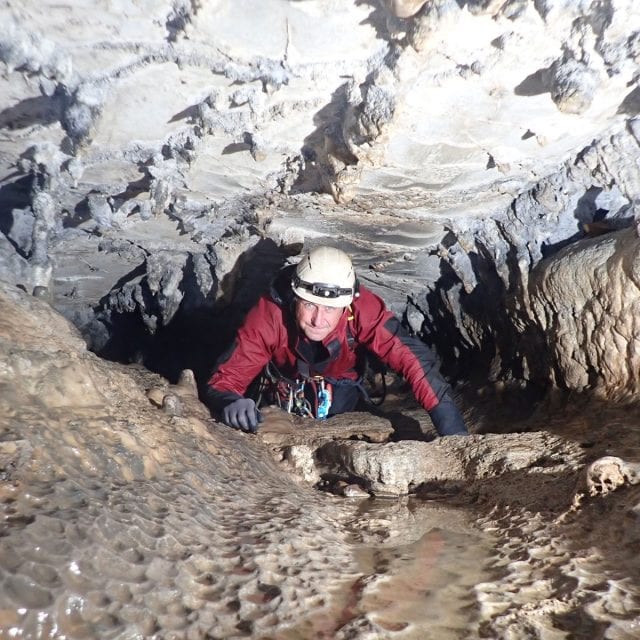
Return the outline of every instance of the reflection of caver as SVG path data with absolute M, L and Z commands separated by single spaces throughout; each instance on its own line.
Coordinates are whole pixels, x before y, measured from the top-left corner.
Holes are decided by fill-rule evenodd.
M 269 295 L 263 296 L 248 314 L 231 348 L 219 360 L 208 383 L 207 403 L 229 426 L 255 432 L 261 418 L 255 401 L 246 396 L 250 383 L 260 377 L 264 398 L 290 412 L 320 418 L 353 410 L 360 396 L 363 354 L 368 350 L 409 382 L 416 398 L 427 411 L 439 435 L 468 435 L 462 416 L 451 397 L 450 388 L 439 372 L 434 354 L 424 343 L 408 334 L 379 297 L 358 283 L 349 257 L 343 251 L 330 247 L 319 247 L 304 256 L 297 266 L 285 267 L 276 279 Z

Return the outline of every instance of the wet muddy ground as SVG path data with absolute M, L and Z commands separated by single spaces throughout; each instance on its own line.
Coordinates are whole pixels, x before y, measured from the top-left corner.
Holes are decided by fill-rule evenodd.
M 640 637 L 639 525 L 640 495 L 635 464 L 640 460 L 639 409 L 579 399 L 548 404 L 510 424 L 505 410 L 491 428 L 491 413 L 468 412 L 479 434 L 458 442 L 428 441 L 428 424 L 407 404 L 405 426 L 419 428 L 390 443 L 352 441 L 355 449 L 384 462 L 402 451 L 395 468 L 407 467 L 415 450 L 439 463 L 450 459 L 455 481 L 425 483 L 413 496 L 373 497 L 365 477 L 352 498 L 317 489 L 274 455 L 273 444 L 214 423 L 199 403 L 188 375 L 177 387 L 138 367 L 104 362 L 88 352 L 74 330 L 46 304 L 8 287 L 0 292 L 0 638 L 256 638 L 269 639 L 364 638 L 587 638 L 628 639 Z

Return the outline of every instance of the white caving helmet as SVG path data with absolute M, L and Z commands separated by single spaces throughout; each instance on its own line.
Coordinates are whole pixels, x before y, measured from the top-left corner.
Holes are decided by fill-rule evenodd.
M 312 250 L 300 260 L 296 268 L 291 284 L 294 294 L 300 298 L 313 303 L 333 307 L 347 307 L 351 302 L 356 294 L 356 278 L 351 260 L 348 255 L 339 249 L 322 245 Z

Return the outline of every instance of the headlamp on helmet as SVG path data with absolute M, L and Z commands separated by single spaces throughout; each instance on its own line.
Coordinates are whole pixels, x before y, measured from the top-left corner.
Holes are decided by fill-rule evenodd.
M 304 256 L 297 266 L 291 284 L 294 293 L 301 299 L 317 304 L 335 307 L 346 307 L 351 303 L 355 294 L 355 275 L 351 260 L 347 254 L 336 248 L 323 246 L 314 249 Z

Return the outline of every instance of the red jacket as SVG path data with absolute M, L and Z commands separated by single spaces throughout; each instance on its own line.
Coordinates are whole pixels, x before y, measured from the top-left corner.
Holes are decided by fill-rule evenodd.
M 389 367 L 404 377 L 410 384 L 417 401 L 428 411 L 433 410 L 450 388 L 439 372 L 436 359 L 431 349 L 420 340 L 407 334 L 393 313 L 387 309 L 382 299 L 361 285 L 359 295 L 345 311 L 334 331 L 322 341 L 324 349 L 317 350 L 297 328 L 290 301 L 281 300 L 277 294 L 264 295 L 247 315 L 232 347 L 218 362 L 209 382 L 208 395 L 213 404 L 221 407 L 245 394 L 249 385 L 271 360 L 285 377 L 295 379 L 302 370 L 332 379 L 358 379 L 356 348 L 361 346 L 372 352 Z

